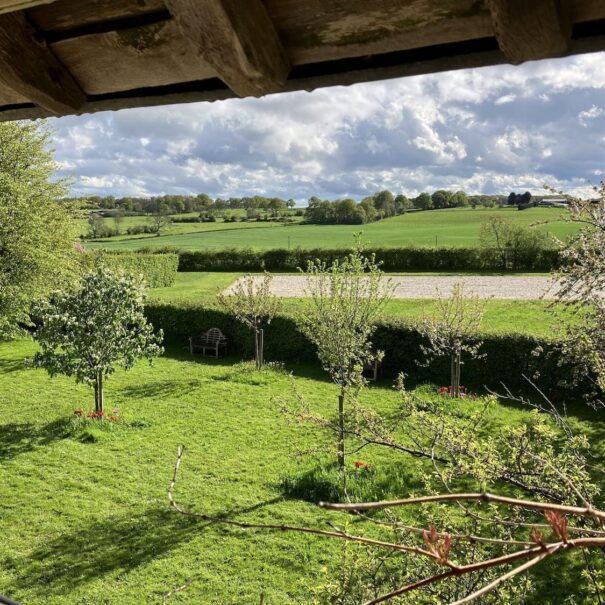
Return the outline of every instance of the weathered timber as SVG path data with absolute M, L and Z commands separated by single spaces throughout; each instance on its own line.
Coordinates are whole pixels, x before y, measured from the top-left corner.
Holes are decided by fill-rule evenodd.
M 27 9 L 38 5 L 45 4 L 50 4 L 56 0 L 0 0 L 0 14 L 16 11 Z
M 537 60 L 565 55 L 569 50 L 572 28 L 572 0 L 488 0 L 495 34 L 501 49 L 509 61 L 516 64 L 531 60 Z
M 273 24 L 260 0 L 247 0 L 245 7 L 237 0 L 166 0 L 167 5 L 188 41 L 202 59 L 214 69 L 218 76 L 239 96 L 259 96 L 280 90 L 287 79 L 290 65 Z
M 79 85 L 64 66 L 59 61 L 29 22 L 23 12 L 0 14 L 0 82 L 19 95 L 54 114 L 63 114 L 77 110 L 86 102 L 86 97 Z

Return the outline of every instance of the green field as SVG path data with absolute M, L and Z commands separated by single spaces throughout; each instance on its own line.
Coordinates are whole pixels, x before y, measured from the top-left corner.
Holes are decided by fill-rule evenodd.
M 26 340 L 0 344 L 0 536 L 0 591 L 27 605 L 136 605 L 145 604 L 256 605 L 283 605 L 312 603 L 313 590 L 336 576 L 341 562 L 342 544 L 312 536 L 246 531 L 183 518 L 168 508 L 166 496 L 177 444 L 184 443 L 188 449 L 176 495 L 180 502 L 194 510 L 249 521 L 319 526 L 328 520 L 342 527 L 344 516 L 326 513 L 283 488 L 318 468 L 315 457 L 294 455 L 295 451 L 324 444 L 325 438 L 299 425 L 286 422 L 274 397 L 292 396 L 289 377 L 285 373 L 268 371 L 260 375 L 231 365 L 234 360 L 192 360 L 178 351 L 170 351 L 152 367 L 140 362 L 130 373 L 118 372 L 107 383 L 107 406 L 119 405 L 122 421 L 108 429 L 74 426 L 74 408 L 91 409 L 92 391 L 65 378 L 49 379 L 44 371 L 24 368 L 23 359 L 35 353 L 35 345 Z M 422 489 L 420 460 L 382 448 L 363 449 L 363 460 L 374 467 L 372 478 L 350 480 L 353 498 L 369 492 L 378 497 L 404 497 Z M 575 557 L 555 560 L 531 573 L 537 584 L 536 597 L 527 603 L 556 605 L 572 595 L 585 604 L 577 579 L 584 561 Z M 297 366 L 295 380 L 301 393 L 324 413 L 331 413 L 337 390 L 314 368 Z M 587 432 L 596 445 L 602 442 L 604 424 L 597 414 L 578 404 L 569 409 L 575 426 Z M 398 397 L 387 382 L 366 389 L 364 404 L 387 413 L 395 409 Z M 490 431 L 523 422 L 531 412 L 497 403 Z M 377 526 L 358 520 L 354 532 L 371 535 Z M 166 593 L 187 584 L 182 591 L 165 600 Z M 599 447 L 594 465 L 600 463 L 603 452 Z
M 482 324 L 482 330 L 486 332 L 519 332 L 547 338 L 553 337 L 560 322 L 547 301 L 530 301 L 488 300 L 486 304 L 486 309 Z M 238 273 L 187 273 L 178 273 L 175 285 L 169 288 L 157 288 L 149 292 L 149 301 L 195 304 L 211 304 L 215 302 L 217 292 L 226 288 L 242 275 Z M 424 299 L 391 300 L 383 311 L 385 317 L 412 320 L 420 319 L 424 314 L 430 314 L 437 304 L 433 301 Z M 303 299 L 283 299 L 283 309 L 287 312 L 299 312 L 303 310 L 306 303 Z
M 481 223 L 491 216 L 501 216 L 527 226 L 538 224 L 536 228 L 563 239 L 578 229 L 578 225 L 565 222 L 560 209 L 534 208 L 523 211 L 509 208 L 495 209 L 478 208 L 474 209 L 452 209 L 410 213 L 365 225 L 310 225 L 267 223 L 210 223 L 190 225 L 173 225 L 169 229 L 179 229 L 165 235 L 146 237 L 137 236 L 86 243 L 87 247 L 130 250 L 148 246 L 157 247 L 172 246 L 183 250 L 218 249 L 229 247 L 251 247 L 257 249 L 286 248 L 325 248 L 351 246 L 357 233 L 362 232 L 364 243 L 373 246 L 474 246 L 478 244 Z

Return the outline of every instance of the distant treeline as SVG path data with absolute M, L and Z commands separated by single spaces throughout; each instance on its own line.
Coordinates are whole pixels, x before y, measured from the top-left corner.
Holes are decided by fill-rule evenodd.
M 304 214 L 306 222 L 317 224 L 362 224 L 401 214 L 408 211 L 481 206 L 516 205 L 526 208 L 532 201 L 536 204 L 540 197 L 534 199 L 529 192 L 519 194 L 512 192 L 508 195 L 469 195 L 465 192 L 440 189 L 430 194 L 424 191 L 414 198 L 401 194 L 394 194 L 387 189 L 364 198 L 359 202 L 350 198 L 335 200 L 323 200 L 315 196 L 310 198 Z M 259 218 L 259 211 L 276 217 L 295 207 L 296 203 L 292 198 L 287 200 L 276 197 L 252 196 L 213 199 L 205 193 L 196 195 L 168 195 L 145 197 L 88 196 L 81 198 L 71 198 L 67 201 L 75 201 L 83 208 L 105 212 L 107 216 L 119 214 L 174 215 L 189 213 L 200 213 L 200 217 L 207 219 L 214 213 L 241 209 L 245 210 L 249 219 Z
M 209 212 L 241 209 L 253 211 L 263 210 L 276 216 L 280 212 L 293 208 L 297 203 L 291 199 L 285 200 L 281 198 L 257 196 L 223 199 L 219 198 L 213 199 L 205 193 L 195 195 L 167 195 L 147 197 L 127 197 L 117 198 L 113 196 L 90 196 L 75 198 L 70 198 L 66 200 L 78 203 L 83 208 L 94 210 L 109 210 L 108 215 L 115 214 L 116 210 L 126 214 L 166 214 L 175 215 L 189 213 L 205 213 Z

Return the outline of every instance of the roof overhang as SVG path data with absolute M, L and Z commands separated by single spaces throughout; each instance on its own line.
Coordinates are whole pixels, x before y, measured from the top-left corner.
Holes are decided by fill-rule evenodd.
M 518 64 L 526 61 L 605 50 L 605 2 L 596 0 L 325 0 L 0 0 L 0 120 L 75 114 L 132 107 L 226 99 L 324 87 L 507 63 Z

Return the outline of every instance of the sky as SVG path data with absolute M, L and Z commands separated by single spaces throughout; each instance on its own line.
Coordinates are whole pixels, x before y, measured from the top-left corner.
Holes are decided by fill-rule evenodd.
M 591 187 L 605 177 L 605 52 L 562 59 L 458 71 L 263 97 L 126 110 L 54 119 L 56 156 L 63 175 L 74 178 L 73 193 L 124 196 L 207 193 L 212 197 L 259 195 L 293 198 L 301 203 L 313 195 L 330 199 L 348 197 L 359 199 L 384 188 L 411 196 L 441 188 L 477 194 L 507 194 L 511 191 L 542 193 L 544 184 L 577 195 L 589 195 Z

